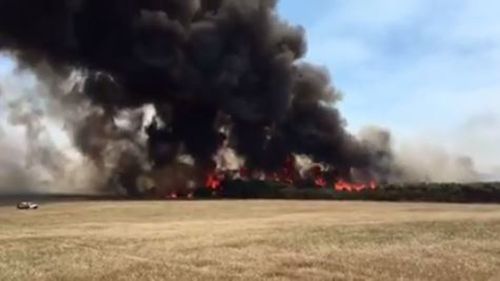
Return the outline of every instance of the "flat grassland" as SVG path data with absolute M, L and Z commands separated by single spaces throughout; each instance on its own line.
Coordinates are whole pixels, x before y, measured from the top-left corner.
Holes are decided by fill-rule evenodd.
M 265 280 L 500 280 L 500 205 L 465 205 L 304 201 L 224 201 L 160 202 L 107 202 L 63 202 L 44 205 L 38 211 L 18 211 L 12 206 L 0 207 L 0 280 Z

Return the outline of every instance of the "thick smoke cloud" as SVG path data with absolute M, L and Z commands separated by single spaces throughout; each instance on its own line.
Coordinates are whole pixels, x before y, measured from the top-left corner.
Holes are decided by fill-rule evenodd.
M 34 70 L 40 79 L 55 87 L 62 81 L 75 75 L 84 77 L 72 91 L 82 95 L 58 96 L 59 108 L 52 110 L 62 112 L 78 148 L 100 168 L 120 176 L 118 181 L 133 195 L 136 191 L 137 178 L 146 171 L 159 171 L 171 168 L 181 156 L 189 155 L 197 169 L 206 170 L 214 167 L 213 158 L 222 147 L 234 149 L 250 168 L 270 170 L 279 168 L 291 154 L 307 155 L 315 161 L 332 165 L 348 178 L 354 168 L 361 177 L 388 179 L 394 174 L 390 148 L 357 139 L 345 131 L 345 122 L 334 106 L 339 97 L 325 70 L 300 61 L 306 52 L 305 31 L 280 19 L 275 11 L 276 1 L 262 0 L 0 0 L 0 48 L 11 52 L 23 66 Z M 153 105 L 156 116 L 146 131 L 149 138 L 143 138 L 144 111 L 140 110 L 147 105 Z M 117 126 L 116 119 L 125 112 L 128 126 Z

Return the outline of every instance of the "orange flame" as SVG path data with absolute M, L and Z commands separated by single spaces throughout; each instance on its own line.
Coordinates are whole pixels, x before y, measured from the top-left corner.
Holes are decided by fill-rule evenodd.
M 374 190 L 378 187 L 375 181 L 371 181 L 369 184 L 359 183 L 352 183 L 342 180 L 340 180 L 336 183 L 335 184 L 334 189 L 339 192 L 361 192 L 369 189 Z

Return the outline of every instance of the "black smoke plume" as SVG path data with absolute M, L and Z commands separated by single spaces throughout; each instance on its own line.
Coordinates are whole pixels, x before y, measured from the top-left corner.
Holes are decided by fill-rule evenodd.
M 84 73 L 86 78 L 82 90 L 95 106 L 103 110 L 99 118 L 87 118 L 81 126 L 84 130 L 77 133 L 77 141 L 88 156 L 99 160 L 102 151 L 85 143 L 86 131 L 96 133 L 121 110 L 138 108 L 151 103 L 157 111 L 155 121 L 147 128 L 149 161 L 153 167 L 163 167 L 182 154 L 190 155 L 198 167 L 209 168 L 213 165 L 212 158 L 223 142 L 228 142 L 246 161 L 247 167 L 272 171 L 282 165 L 290 154 L 306 154 L 316 161 L 332 165 L 347 176 L 354 167 L 370 177 L 383 176 L 387 167 L 380 167 L 377 159 L 391 157 L 390 152 L 378 150 L 360 141 L 345 131 L 345 123 L 335 106 L 338 96 L 325 70 L 301 61 L 306 51 L 304 29 L 292 25 L 279 18 L 276 11 L 277 0 L 7 0 L 0 0 L 0 48 L 12 52 L 23 65 L 36 70 L 40 63 L 49 64 L 57 74 L 66 75 L 76 69 Z M 138 176 L 140 167 L 131 157 L 121 169 L 127 182 Z M 134 193 L 133 187 L 127 187 L 130 193 Z

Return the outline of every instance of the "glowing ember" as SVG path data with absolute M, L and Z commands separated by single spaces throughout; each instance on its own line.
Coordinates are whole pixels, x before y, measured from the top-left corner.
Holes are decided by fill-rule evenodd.
M 221 185 L 221 181 L 219 177 L 216 173 L 211 173 L 209 174 L 208 174 L 205 182 L 205 186 L 210 189 L 215 190 L 219 189 Z
M 274 172 L 273 173 L 267 174 L 266 177 L 268 181 L 279 182 L 280 182 L 279 175 L 278 177 L 278 173 Z
M 322 187 L 320 188 L 326 187 L 327 183 L 325 179 L 322 177 L 318 177 L 317 179 L 316 177 L 315 184 L 318 187 Z
M 242 167 L 239 172 L 239 175 L 242 180 L 247 180 L 249 177 L 250 173 L 248 169 L 244 167 Z
M 280 177 L 282 182 L 288 184 L 293 184 L 294 182 L 294 175 L 296 171 L 296 165 L 295 158 L 291 156 L 289 156 L 285 162 L 281 172 L 281 176 Z

